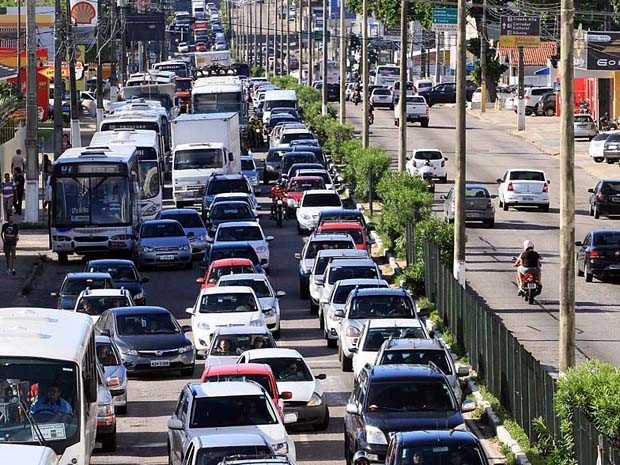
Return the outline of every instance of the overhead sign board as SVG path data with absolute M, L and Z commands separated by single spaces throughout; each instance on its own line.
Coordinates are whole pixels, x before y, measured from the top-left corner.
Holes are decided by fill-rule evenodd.
M 508 47 L 540 47 L 540 18 L 532 16 L 502 16 L 500 22 L 500 45 Z
M 431 30 L 438 32 L 457 32 L 458 16 L 458 10 L 455 8 L 432 8 L 432 25 Z
M 587 32 L 585 35 L 586 61 L 588 70 L 593 70 L 616 71 L 620 70 L 620 32 Z

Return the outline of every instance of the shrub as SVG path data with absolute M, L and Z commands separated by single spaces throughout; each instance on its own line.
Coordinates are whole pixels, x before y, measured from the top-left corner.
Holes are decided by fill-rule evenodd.
M 440 258 L 444 264 L 452 266 L 453 257 L 454 233 L 453 225 L 435 216 L 430 215 L 415 225 L 414 238 L 417 249 L 416 253 L 418 257 L 422 257 L 424 253 L 422 249 L 424 242 L 433 242 L 438 246 L 440 253 Z
M 250 72 L 251 76 L 256 77 L 261 77 L 265 76 L 265 69 L 264 67 L 256 66 L 252 66 Z
M 352 151 L 350 159 L 347 161 L 354 178 L 354 192 L 357 197 L 364 199 L 368 197 L 370 189 L 369 176 L 372 171 L 373 194 L 376 198 L 377 187 L 382 177 L 389 169 L 391 158 L 383 149 L 376 147 L 362 148 L 360 144 L 359 149 Z
M 354 129 L 352 125 L 348 124 L 341 124 L 336 121 L 334 121 L 325 128 L 327 139 L 325 146 L 325 149 L 329 152 L 336 163 L 341 163 L 343 162 L 341 147 L 348 142 L 354 140 Z

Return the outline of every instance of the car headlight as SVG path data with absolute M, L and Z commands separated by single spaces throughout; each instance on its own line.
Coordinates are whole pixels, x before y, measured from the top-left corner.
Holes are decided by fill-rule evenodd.
M 358 338 L 361 334 L 359 329 L 357 327 L 353 326 L 347 326 L 346 330 L 345 331 L 345 336 L 351 338 Z
M 268 252 L 268 250 L 266 246 L 260 246 L 256 248 L 256 252 L 259 254 L 263 254 Z
M 305 214 L 301 214 L 302 219 L 306 220 L 310 220 L 311 219 L 311 215 L 304 213 Z
M 387 445 L 387 441 L 384 433 L 378 428 L 373 426 L 367 425 L 365 428 L 366 437 L 367 443 L 372 444 Z
M 201 322 L 197 324 L 197 328 L 204 330 L 210 330 L 210 324 L 206 322 Z
M 275 454 L 278 455 L 283 455 L 288 454 L 288 444 L 285 440 L 284 442 L 272 444 L 272 448 Z
M 269 171 L 274 171 L 275 169 L 274 167 L 270 165 L 266 165 L 266 170 Z
M 250 321 L 250 326 L 263 326 L 264 324 L 263 320 L 259 319 L 255 319 Z
M 183 251 L 188 251 L 189 249 L 189 245 L 185 244 L 178 246 L 178 250 Z
M 272 315 L 274 313 L 274 309 L 271 307 L 267 307 L 263 309 L 263 314 L 268 315 Z
M 132 348 L 126 347 L 120 346 L 122 347 L 119 347 L 122 354 L 125 355 L 137 356 L 138 355 L 138 351 L 137 350 Z
M 103 417 L 112 416 L 114 413 L 114 408 L 112 404 L 107 404 L 103 405 L 99 405 L 97 411 L 97 416 L 99 417 Z
M 158 209 L 157 205 L 154 204 L 149 206 L 140 214 L 144 217 L 145 216 L 149 216 L 154 215 L 156 214 Z
M 153 247 L 146 246 L 142 246 L 144 247 L 141 247 L 142 252 L 146 253 L 150 253 L 154 251 Z
M 307 403 L 306 405 L 309 407 L 316 407 L 322 405 L 323 401 L 322 397 L 320 396 L 315 392 L 316 393 L 313 393 L 310 399 Z
M 179 353 L 184 353 L 189 352 L 193 350 L 193 346 L 192 345 L 188 345 L 186 346 L 180 347 L 178 350 Z

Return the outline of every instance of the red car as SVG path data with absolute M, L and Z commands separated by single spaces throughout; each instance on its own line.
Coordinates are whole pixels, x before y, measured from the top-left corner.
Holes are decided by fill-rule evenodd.
M 321 189 L 326 189 L 324 181 L 321 177 L 315 176 L 296 176 L 289 180 L 286 188 L 289 213 L 290 215 L 294 209 L 297 208 L 303 194 L 306 190 Z
M 257 382 L 270 394 L 275 405 L 279 407 L 280 414 L 283 419 L 284 404 L 283 400 L 288 400 L 292 398 L 292 393 L 288 391 L 280 393 L 274 376 L 270 366 L 266 364 L 248 363 L 242 364 L 229 364 L 210 366 L 205 366 L 201 379 L 201 383 L 221 381 L 250 381 Z
M 227 274 L 252 273 L 256 273 L 258 272 L 251 260 L 242 258 L 227 258 L 213 261 L 208 270 L 205 277 L 200 277 L 196 279 L 196 282 L 201 284 L 201 289 L 215 287 L 220 277 Z
M 369 254 L 371 250 L 371 245 L 368 240 L 364 227 L 356 222 L 325 222 L 320 225 L 317 231 L 319 233 L 347 233 L 352 237 L 358 250 L 367 250 Z

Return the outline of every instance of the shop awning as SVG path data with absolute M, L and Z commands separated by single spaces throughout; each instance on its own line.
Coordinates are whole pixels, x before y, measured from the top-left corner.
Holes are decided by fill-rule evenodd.
M 533 74 L 538 75 L 549 75 L 550 73 L 550 69 L 547 67 L 543 68 L 542 68 L 534 72 L 536 73 Z

